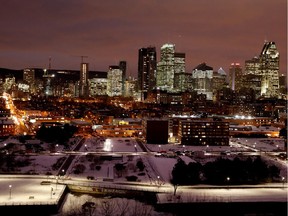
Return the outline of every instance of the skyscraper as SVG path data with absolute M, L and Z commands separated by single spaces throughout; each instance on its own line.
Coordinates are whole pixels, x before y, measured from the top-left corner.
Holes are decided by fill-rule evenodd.
M 165 90 L 169 91 L 173 90 L 174 84 L 174 72 L 175 68 L 174 67 L 174 63 L 175 45 L 173 44 L 164 44 L 161 48 L 161 53 L 160 60 L 157 64 L 157 77 L 156 84 L 161 90 Z
M 126 61 L 120 61 L 119 63 L 119 67 L 122 72 L 122 94 L 124 94 L 125 89 L 124 89 L 126 78 L 127 63 Z
M 175 45 L 173 44 L 164 44 L 161 48 L 161 55 L 160 60 L 157 64 L 157 76 L 156 83 L 157 87 L 161 89 L 161 90 L 165 90 L 169 92 L 179 92 L 187 90 L 183 87 L 188 85 L 184 83 L 186 75 L 185 72 L 185 53 L 176 53 L 175 50 Z
M 156 75 L 157 63 L 156 48 L 154 47 L 150 47 L 146 48 L 143 48 L 139 49 L 138 62 L 138 89 L 141 94 L 141 100 L 145 100 L 147 98 L 147 94 L 155 88 L 156 82 Z
M 83 63 L 83 62 L 81 63 L 80 74 L 79 91 L 79 95 L 80 97 L 84 97 L 88 96 L 88 84 L 87 79 L 88 81 L 88 63 Z
M 262 76 L 261 87 L 261 95 L 265 97 L 278 97 L 279 91 L 279 53 L 276 47 L 275 42 L 265 42 L 263 48 L 259 57 L 260 61 L 260 71 Z
M 231 63 L 229 70 L 229 84 L 230 88 L 234 91 L 239 91 L 240 87 L 241 89 L 242 72 L 242 68 L 240 64 L 241 63 Z
M 186 86 L 185 83 L 186 78 L 185 73 L 185 53 L 175 53 L 174 56 L 174 90 L 178 92 L 182 92 L 186 90 L 185 87 Z
M 35 85 L 35 70 L 32 68 L 27 68 L 23 70 L 23 79 L 24 83 L 28 84 L 29 86 L 29 92 L 32 93 L 36 92 Z
M 213 72 L 213 68 L 207 65 L 205 64 L 207 63 L 202 63 L 193 69 L 192 74 L 193 86 L 195 91 L 197 91 L 197 94 L 205 94 L 207 99 L 208 100 L 212 100 L 212 84 Z
M 278 97 L 279 95 L 279 52 L 278 52 L 276 47 L 275 42 L 269 42 L 265 41 L 261 52 L 258 58 L 256 55 L 253 59 L 245 61 L 245 70 L 244 75 L 253 75 L 260 76 L 261 80 L 260 91 L 260 95 L 267 98 L 272 97 Z
M 119 66 L 110 66 L 107 75 L 107 95 L 111 97 L 116 96 L 121 96 L 122 94 L 122 88 L 123 90 L 122 83 L 122 71 Z

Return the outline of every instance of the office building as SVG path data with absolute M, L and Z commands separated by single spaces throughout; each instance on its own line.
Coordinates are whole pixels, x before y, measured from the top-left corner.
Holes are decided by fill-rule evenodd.
M 174 56 L 174 87 L 173 85 L 174 91 L 179 92 L 183 92 L 187 89 L 185 87 L 187 86 L 185 82 L 186 78 L 185 69 L 185 53 L 175 53 Z
M 216 120 L 208 118 L 207 119 L 194 119 L 184 120 L 180 121 L 179 137 L 182 145 L 209 146 L 225 146 L 229 145 L 229 122 L 221 120 Z
M 241 87 L 242 83 L 242 68 L 240 64 L 241 63 L 231 63 L 231 64 L 229 68 L 229 87 L 234 91 L 239 91 Z
M 79 96 L 82 97 L 87 97 L 88 95 L 88 63 L 81 63 L 80 72 L 79 90 Z
M 122 78 L 122 73 L 123 73 L 119 66 L 110 66 L 107 75 L 107 95 L 112 97 L 115 96 L 121 96 L 122 94 L 123 86 L 122 88 L 123 83 Z
M 175 51 L 175 45 L 173 44 L 164 44 L 161 48 L 161 53 L 160 60 L 157 64 L 157 77 L 156 82 L 157 88 L 161 89 L 162 90 L 172 91 L 174 87 L 174 75 L 175 69 L 174 65 Z
M 156 56 L 157 58 L 156 48 L 154 47 L 146 47 L 148 48 L 143 48 L 139 49 L 138 60 L 138 91 L 140 92 L 141 96 L 141 100 L 145 100 L 146 99 L 148 94 L 155 88 L 156 84 L 156 80 L 157 60 Z
M 279 91 L 279 53 L 276 47 L 276 46 L 275 42 L 265 42 L 263 48 L 259 57 L 260 61 L 260 69 L 262 77 L 261 88 L 261 95 L 265 97 L 278 97 Z
M 202 63 L 193 69 L 192 74 L 193 84 L 193 88 L 197 93 L 198 94 L 202 94 L 206 95 L 207 100 L 212 100 L 212 84 L 213 72 L 213 68 L 207 65 L 205 64 L 207 63 Z

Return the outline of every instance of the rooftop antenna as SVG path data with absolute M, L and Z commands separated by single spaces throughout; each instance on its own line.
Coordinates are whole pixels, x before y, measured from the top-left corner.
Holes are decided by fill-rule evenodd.
M 80 58 L 81 56 L 81 63 L 83 63 L 83 59 L 86 58 L 88 58 L 88 56 L 81 55 Z
M 51 69 L 51 55 L 49 58 L 49 65 L 48 68 L 50 72 Z

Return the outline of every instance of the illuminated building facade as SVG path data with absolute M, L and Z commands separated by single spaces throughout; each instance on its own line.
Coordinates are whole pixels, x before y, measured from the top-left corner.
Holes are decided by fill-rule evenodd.
M 262 77 L 261 78 L 260 91 L 260 95 L 267 98 L 272 97 L 278 97 L 279 95 L 279 52 L 278 52 L 276 47 L 275 42 L 265 42 L 259 57 L 254 57 L 253 59 L 245 61 L 245 70 L 244 75 L 248 75 L 251 74 Z
M 193 88 L 196 92 L 197 90 L 197 94 L 202 94 L 206 95 L 207 100 L 212 100 L 212 84 L 213 72 L 213 68 L 209 66 L 206 65 L 206 63 L 201 63 L 203 64 L 199 64 L 197 67 L 193 69 L 192 74 L 193 84 Z
M 265 42 L 259 58 L 260 60 L 260 69 L 262 77 L 261 88 L 261 95 L 265 97 L 278 97 L 279 91 L 279 53 L 276 47 L 276 46 L 275 42 Z
M 172 91 L 174 87 L 174 77 L 175 69 L 174 65 L 175 55 L 175 45 L 173 44 L 164 44 L 161 48 L 161 53 L 160 60 L 157 64 L 157 77 L 156 82 L 157 88 L 159 88 L 162 90 Z
M 79 96 L 82 97 L 87 97 L 88 95 L 88 80 L 87 82 L 88 78 L 88 63 L 81 63 L 80 72 L 79 90 Z
M 110 66 L 107 75 L 107 95 L 112 97 L 115 96 L 121 96 L 122 94 L 122 84 L 123 86 L 122 77 L 122 71 L 119 66 Z
M 143 48 L 139 49 L 138 60 L 138 89 L 140 92 L 141 96 L 141 100 L 145 100 L 146 99 L 148 94 L 155 88 L 156 84 L 156 78 L 157 60 L 156 56 L 157 58 L 156 48 L 154 47 L 150 47 L 146 48 Z
M 157 64 L 157 77 L 156 82 L 157 88 L 168 91 L 169 92 L 178 92 L 185 91 L 187 86 L 187 83 L 185 83 L 186 74 L 185 73 L 185 53 L 176 53 L 175 50 L 175 45 L 173 44 L 164 44 L 161 48 L 161 53 L 160 60 Z
M 23 70 L 23 82 L 28 85 L 29 85 L 29 91 L 30 93 L 34 93 L 36 91 L 35 86 L 35 70 L 33 69 L 27 68 Z
M 5 117 L 1 117 L 3 118 L 0 118 L 0 137 L 4 137 L 12 135 L 14 135 L 15 131 L 15 124 L 13 120 L 9 118 Z
M 186 89 L 187 85 L 185 85 L 185 76 L 186 78 L 185 69 L 185 53 L 175 53 L 174 56 L 174 91 L 180 92 L 184 92 Z
M 89 74 L 88 80 L 89 92 L 89 96 L 91 96 L 106 95 L 107 93 L 107 72 L 97 71 L 90 71 Z
M 102 95 L 106 95 L 107 93 L 107 78 L 93 78 L 88 80 L 89 86 L 89 95 L 93 97 L 93 96 Z
M 181 142 L 182 145 L 188 145 L 205 146 L 210 145 L 225 146 L 229 145 L 229 122 L 227 121 L 216 120 L 210 119 L 189 119 L 191 120 L 186 120 L 180 121 L 179 130 L 179 135 Z

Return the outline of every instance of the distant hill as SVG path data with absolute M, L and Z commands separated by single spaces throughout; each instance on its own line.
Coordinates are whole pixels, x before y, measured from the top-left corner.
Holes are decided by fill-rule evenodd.
M 16 80 L 16 82 L 20 80 L 23 80 L 23 70 L 17 70 L 4 68 L 0 68 L 0 78 L 12 77 L 14 76 Z

